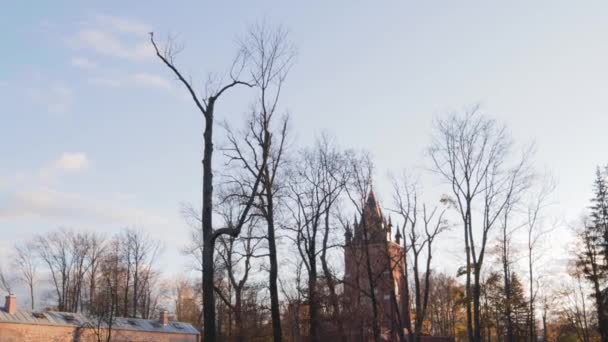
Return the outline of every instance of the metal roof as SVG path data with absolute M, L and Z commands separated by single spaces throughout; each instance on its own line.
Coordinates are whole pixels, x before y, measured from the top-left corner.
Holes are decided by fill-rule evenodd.
M 95 318 L 87 316 L 81 313 L 75 313 L 48 311 L 43 311 L 19 310 L 12 315 L 0 308 L 0 323 L 11 323 L 37 325 L 84 327 L 98 327 L 98 322 Z M 112 330 L 128 330 L 165 333 L 194 334 L 200 334 L 191 324 L 182 322 L 170 321 L 167 325 L 163 325 L 157 320 L 134 318 L 115 317 L 112 323 Z

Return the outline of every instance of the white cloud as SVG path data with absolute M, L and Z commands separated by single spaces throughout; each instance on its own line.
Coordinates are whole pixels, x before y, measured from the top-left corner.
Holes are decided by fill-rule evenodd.
M 79 152 L 74 153 L 64 152 L 58 159 L 53 162 L 54 167 L 58 169 L 69 171 L 81 170 L 88 167 L 89 163 L 88 159 L 85 153 Z
M 142 38 L 138 42 L 129 44 L 122 40 L 114 34 L 110 32 L 103 31 L 99 29 L 84 29 L 77 33 L 76 40 L 81 46 L 91 49 L 103 55 L 132 60 L 141 60 L 153 57 L 153 50 L 149 43 Z
M 40 88 L 30 89 L 30 95 L 33 100 L 44 105 L 49 113 L 64 113 L 68 111 L 74 102 L 74 95 L 72 89 L 62 83 L 55 83 L 46 88 Z
M 71 60 L 71 64 L 76 67 L 78 67 L 84 69 L 94 69 L 98 67 L 97 63 L 89 59 L 82 57 L 73 57 Z
M 39 218 L 69 220 L 74 219 L 102 223 L 115 223 L 130 224 L 135 222 L 145 225 L 167 225 L 169 221 L 165 218 L 151 214 L 143 210 L 116 204 L 117 203 L 97 200 L 84 197 L 79 194 L 63 192 L 47 189 L 25 191 L 17 191 L 6 198 L 0 207 L 0 218 L 6 219 L 29 218 Z
M 132 80 L 137 84 L 145 86 L 169 89 L 171 88 L 171 84 L 165 79 L 157 75 L 141 72 L 143 73 L 137 73 L 132 75 Z
M 62 173 L 68 172 L 72 173 L 80 171 L 89 167 L 90 162 L 86 154 L 82 152 L 64 152 L 56 159 L 43 166 L 38 172 L 39 180 L 46 182 L 52 181 L 57 176 Z
M 116 31 L 120 32 L 133 34 L 138 35 L 144 35 L 151 31 L 151 28 L 147 25 L 138 21 L 129 19 L 121 18 L 113 16 L 101 15 L 96 15 L 96 21 L 103 27 L 107 27 L 111 28 Z
M 147 34 L 152 30 L 149 26 L 139 21 L 106 15 L 97 15 L 94 21 L 90 22 L 76 34 L 75 41 L 78 45 L 84 48 L 90 49 L 100 54 L 109 56 L 137 61 L 153 57 L 153 50 L 148 41 Z
M 89 81 L 93 84 L 113 87 L 130 86 L 138 86 L 168 90 L 172 89 L 171 83 L 164 78 L 155 74 L 143 72 L 129 74 L 116 76 L 108 76 L 97 78 L 95 78 Z

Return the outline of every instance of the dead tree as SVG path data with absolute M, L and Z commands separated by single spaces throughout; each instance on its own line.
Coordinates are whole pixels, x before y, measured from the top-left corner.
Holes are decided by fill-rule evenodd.
M 213 134 L 216 104 L 219 98 L 229 90 L 240 85 L 251 87 L 254 85 L 240 79 L 241 72 L 245 67 L 248 60 L 247 55 L 241 52 L 233 63 L 230 74 L 231 80 L 224 85 L 208 91 L 207 95 L 201 96 L 195 91 L 192 82 L 185 77 L 175 64 L 175 57 L 179 49 L 171 41 L 162 52 L 155 43 L 153 33 L 150 33 L 150 39 L 157 56 L 162 62 L 177 78 L 181 82 L 192 99 L 197 109 L 204 116 L 203 149 L 203 177 L 202 195 L 201 226 L 203 245 L 202 255 L 204 332 L 204 340 L 211 341 L 216 339 L 215 299 L 214 294 L 214 260 L 215 242 L 218 237 L 222 235 L 238 236 L 243 225 L 248 216 L 251 207 L 258 191 L 258 186 L 263 175 L 259 171 L 255 176 L 251 193 L 243 204 L 241 215 L 234 226 L 214 229 L 213 222 L 213 168 L 212 163 L 214 139 Z M 261 165 L 266 165 L 266 155 L 259 160 Z
M 453 114 L 436 122 L 434 139 L 429 151 L 435 170 L 448 185 L 453 196 L 451 200 L 462 220 L 466 262 L 465 268 L 467 301 L 466 310 L 469 341 L 482 341 L 481 312 L 481 274 L 489 233 L 503 214 L 506 207 L 513 197 L 528 186 L 527 164 L 530 156 L 525 155 L 520 159 L 514 158 L 512 141 L 508 135 L 505 127 L 481 114 L 477 106 L 461 114 Z M 481 219 L 473 221 L 476 211 L 474 207 L 479 207 Z

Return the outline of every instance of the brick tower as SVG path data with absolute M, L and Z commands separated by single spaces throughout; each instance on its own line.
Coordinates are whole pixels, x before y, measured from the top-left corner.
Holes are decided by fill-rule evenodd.
M 392 332 L 403 329 L 403 324 L 397 317 L 396 306 L 401 310 L 401 287 L 403 283 L 403 266 L 402 257 L 403 249 L 398 242 L 401 237 L 397 229 L 396 243 L 391 240 L 392 223 L 384 217 L 373 192 L 368 195 L 358 223 L 356 217 L 352 229 L 348 228 L 346 234 L 344 290 L 344 305 L 349 324 L 350 341 L 371 340 L 373 318 L 371 288 L 373 289 L 377 309 L 377 321 L 384 339 L 391 340 L 396 337 Z M 394 288 L 396 302 L 392 299 L 391 292 Z

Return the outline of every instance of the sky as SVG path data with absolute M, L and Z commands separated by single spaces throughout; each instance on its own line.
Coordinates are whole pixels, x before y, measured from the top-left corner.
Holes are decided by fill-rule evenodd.
M 180 213 L 181 203 L 200 203 L 202 118 L 175 79 L 153 55 L 147 33 L 153 31 L 160 40 L 174 34 L 184 47 L 176 62 L 201 90 L 210 72 L 220 78 L 228 68 L 237 48 L 237 40 L 251 24 L 262 21 L 287 28 L 298 54 L 281 99 L 281 109 L 290 113 L 293 145 L 309 145 L 322 131 L 333 135 L 342 146 L 370 150 L 376 162 L 376 188 L 381 201 L 391 198 L 386 174 L 406 168 L 412 173 L 424 173 L 429 164 L 425 151 L 430 142 L 433 119 L 478 103 L 485 113 L 507 125 L 518 144 L 536 144 L 536 168 L 549 171 L 558 183 L 552 208 L 561 222 L 573 222 L 588 205 L 596 165 L 607 163 L 604 140 L 608 119 L 608 2 L 522 1 L 497 2 L 479 1 L 309 1 L 305 2 L 269 1 L 102 1 L 49 1 L 32 3 L 16 1 L 3 3 L 0 18 L 0 36 L 3 52 L 0 67 L 0 233 L 0 260 L 6 260 L 13 245 L 59 227 L 90 230 L 110 235 L 125 227 L 142 227 L 165 245 L 161 269 L 174 274 L 186 272 L 188 261 L 179 251 L 189 239 L 189 229 Z M 238 126 L 250 104 L 238 90 L 220 101 L 218 117 Z M 564 226 L 549 238 L 557 255 L 568 249 L 569 230 Z M 442 184 L 431 177 L 425 187 L 439 190 Z M 446 260 L 455 252 L 446 245 Z

